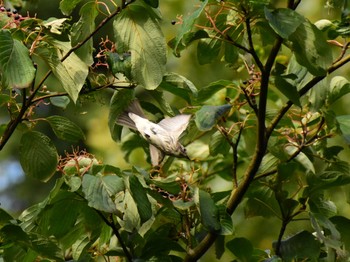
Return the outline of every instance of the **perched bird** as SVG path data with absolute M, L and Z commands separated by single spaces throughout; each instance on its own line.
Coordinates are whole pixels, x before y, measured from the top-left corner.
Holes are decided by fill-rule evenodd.
M 180 135 L 184 132 L 188 125 L 191 115 L 181 114 L 174 117 L 165 118 L 157 124 L 150 121 L 146 118 L 138 101 L 139 100 L 133 100 L 127 109 L 116 119 L 116 123 L 138 131 L 144 139 L 150 143 L 150 152 L 152 165 L 155 166 L 159 165 L 162 161 L 165 155 L 169 155 L 177 157 L 181 157 L 189 159 L 185 148 L 179 141 Z

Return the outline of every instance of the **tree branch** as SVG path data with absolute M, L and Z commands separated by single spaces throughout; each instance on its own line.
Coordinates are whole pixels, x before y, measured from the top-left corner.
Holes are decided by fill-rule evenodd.
M 327 74 L 320 76 L 316 76 L 307 83 L 300 89 L 299 94 L 300 97 L 304 95 L 318 83 L 324 79 L 327 75 L 333 72 L 341 67 L 345 64 L 349 62 L 350 62 L 350 55 L 348 55 L 348 56 L 333 64 L 328 68 L 327 73 Z M 267 135 L 266 133 L 267 138 L 269 138 L 276 127 L 285 114 L 286 114 L 293 104 L 291 101 L 288 101 L 280 110 L 276 117 L 271 121 L 270 125 L 267 129 Z
M 117 238 L 123 250 L 126 257 L 129 262 L 132 262 L 133 260 L 132 256 L 126 246 L 117 228 L 114 223 L 109 221 L 102 213 L 101 211 L 94 209 L 104 222 L 105 223 L 111 228 L 114 234 Z

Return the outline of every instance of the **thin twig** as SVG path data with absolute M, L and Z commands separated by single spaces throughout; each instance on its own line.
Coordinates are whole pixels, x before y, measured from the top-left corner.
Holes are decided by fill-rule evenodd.
M 129 262 L 132 262 L 133 260 L 132 256 L 126 246 L 117 228 L 114 223 L 109 221 L 103 214 L 101 211 L 94 209 L 98 215 L 99 215 L 106 225 L 108 225 L 112 230 L 114 234 L 117 238 L 121 246 L 126 257 Z M 113 217 L 110 218 L 113 219 Z

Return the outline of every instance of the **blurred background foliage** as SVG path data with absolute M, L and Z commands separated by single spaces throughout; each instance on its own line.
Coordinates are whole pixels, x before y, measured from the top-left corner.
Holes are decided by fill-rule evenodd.
M 53 134 L 47 123 L 41 123 L 37 128 L 50 137 L 54 142 L 62 156 L 66 154 L 65 150 L 79 147 L 94 155 L 105 163 L 117 166 L 121 168 L 126 168 L 130 165 L 125 161 L 125 155 L 120 146 L 112 140 L 108 126 L 108 106 L 112 91 L 105 91 L 100 93 L 95 93 L 77 101 L 77 105 L 70 104 L 65 110 L 43 105 L 37 112 L 38 116 L 63 115 L 74 121 L 84 130 L 86 137 L 85 144 L 70 144 L 57 139 Z M 19 136 L 15 133 L 5 148 L 0 152 L 0 199 L 1 207 L 16 215 L 29 206 L 43 199 L 52 187 L 55 179 L 51 179 L 47 184 L 32 179 L 28 176 L 24 176 L 18 158 Z M 221 79 L 238 80 L 247 77 L 246 69 L 233 66 L 225 66 L 225 62 L 218 61 L 207 65 L 199 65 L 194 48 L 189 48 L 186 52 L 182 52 L 181 57 L 175 57 L 169 48 L 167 68 L 167 72 L 176 72 L 186 77 L 194 83 L 198 89 L 214 81 Z M 263 249 L 271 249 L 271 244 L 278 234 L 280 224 L 277 219 L 263 219 L 259 217 L 254 217 L 246 220 L 242 209 L 234 214 L 236 236 L 244 236 L 251 240 L 254 246 Z M 167 41 L 174 37 L 178 29 L 178 25 L 173 25 L 172 21 L 177 19 L 178 15 L 186 15 L 195 9 L 194 1 L 163 0 L 159 2 L 163 18 L 162 27 Z M 37 0 L 33 1 L 24 1 L 22 7 L 18 10 L 22 14 L 29 14 L 43 19 L 64 17 L 59 9 L 59 0 Z M 314 0 L 312 1 L 303 1 L 298 8 L 299 12 L 308 18 L 312 23 L 324 18 L 332 20 L 340 16 L 338 11 L 329 7 L 330 0 Z M 328 192 L 336 202 L 339 214 L 350 217 L 350 208 L 348 202 L 350 198 L 350 186 Z M 143 149 L 139 149 L 132 152 L 129 159 L 131 165 L 148 166 Z M 350 109 L 348 105 L 349 94 L 337 102 L 334 109 L 338 114 L 350 114 Z M 101 39 L 109 35 L 112 39 L 112 28 L 111 23 L 106 26 L 95 36 L 94 43 L 96 50 Z M 308 227 L 309 223 L 298 222 L 290 224 L 285 235 L 295 233 L 301 228 Z M 212 188 L 229 189 L 231 185 L 223 180 L 213 181 Z M 0 107 L 0 124 L 8 121 L 5 107 Z M 346 146 L 340 157 L 349 162 L 350 150 Z M 347 77 L 350 72 L 348 65 L 336 73 Z M 77 21 L 77 13 L 73 12 L 70 18 L 72 23 Z M 345 141 L 338 138 L 334 143 L 345 145 Z M 286 5 L 284 0 L 274 2 Z M 260 52 L 264 51 L 261 46 Z M 283 60 L 283 55 L 279 58 Z M 239 226 L 244 223 L 244 227 Z M 17 133 L 22 130 L 16 130 Z

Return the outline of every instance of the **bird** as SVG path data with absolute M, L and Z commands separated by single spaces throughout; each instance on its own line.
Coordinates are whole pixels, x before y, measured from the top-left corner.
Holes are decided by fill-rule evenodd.
M 159 122 L 155 123 L 147 119 L 138 100 L 133 99 L 127 109 L 120 114 L 117 118 L 116 123 L 134 130 L 138 131 L 145 140 L 149 142 L 149 146 L 152 166 L 159 166 L 163 160 L 165 155 L 168 155 L 177 157 L 190 159 L 187 154 L 186 148 L 178 141 L 181 135 L 186 129 L 192 116 L 188 114 L 180 114 L 173 117 L 168 117 L 163 119 Z

